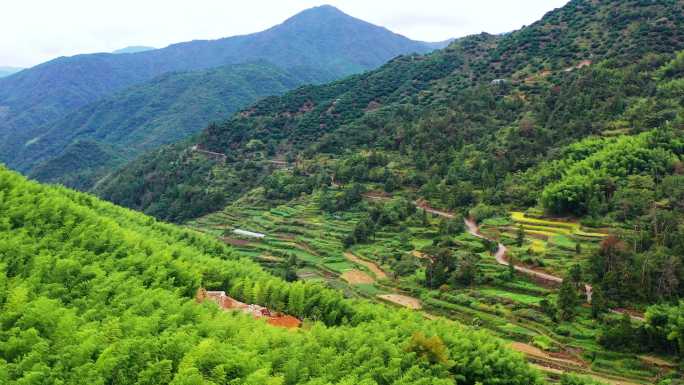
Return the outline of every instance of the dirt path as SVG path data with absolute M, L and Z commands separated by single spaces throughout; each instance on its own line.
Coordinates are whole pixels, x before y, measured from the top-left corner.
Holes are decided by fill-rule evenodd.
M 424 210 L 428 213 L 447 218 L 453 218 L 456 216 L 452 213 L 438 210 L 431 207 L 425 201 L 421 200 L 413 202 L 417 208 L 420 208 Z
M 533 361 L 533 366 L 543 371 L 558 374 L 566 372 L 565 367 L 584 368 L 586 363 L 570 359 L 555 357 L 540 349 L 528 344 L 515 342 L 510 345 L 513 350 L 523 353 Z M 422 307 L 420 301 L 414 298 L 395 294 L 378 295 L 378 297 L 408 308 L 418 309 Z M 559 284 L 563 282 L 562 278 L 547 273 L 541 272 L 522 266 L 514 265 L 515 270 L 544 281 Z M 431 208 L 427 202 L 420 200 L 414 202 L 415 206 L 424 210 L 429 213 L 442 217 L 451 219 L 456 216 L 452 213 Z M 601 376 L 595 373 L 588 374 L 595 379 L 613 385 L 640 385 L 633 382 Z M 506 258 L 507 249 L 504 244 L 498 243 L 498 247 L 494 256 L 498 264 L 508 266 L 509 262 Z M 480 233 L 478 225 L 471 219 L 466 219 L 465 223 L 468 233 L 482 239 L 488 239 Z M 610 309 L 614 313 L 619 314 L 628 313 L 633 320 L 644 321 L 643 317 L 639 317 L 622 310 Z M 588 300 L 591 300 L 592 285 L 585 284 L 585 290 Z M 384 201 L 389 199 L 388 197 L 374 196 L 366 196 L 367 199 Z M 420 253 L 413 253 L 418 258 L 425 257 Z M 350 254 L 354 259 L 358 258 Z
M 519 265 L 514 265 L 514 269 L 517 271 L 543 281 L 555 284 L 562 284 L 563 278 L 546 273 L 538 271 Z M 427 202 L 423 200 L 413 202 L 416 207 L 424 210 L 429 213 L 442 217 L 451 219 L 456 216 L 452 213 L 435 209 L 429 206 Z M 506 258 L 507 248 L 502 244 L 498 242 L 498 248 L 494 256 L 497 262 L 501 265 L 509 266 Z M 465 224 L 468 232 L 474 236 L 483 239 L 487 239 L 479 231 L 477 224 L 471 219 L 465 219 Z M 644 316 L 636 315 L 623 309 L 611 309 L 610 312 L 616 314 L 628 314 L 633 321 L 645 322 Z M 585 291 L 587 298 L 587 302 L 591 302 L 591 298 L 593 290 L 591 285 L 585 283 Z M 385 197 L 370 195 L 365 195 L 366 198 L 373 200 L 387 200 L 391 198 Z
M 375 281 L 375 279 L 367 274 L 359 270 L 353 269 L 355 270 L 351 270 L 344 272 L 341 276 L 341 278 L 348 282 L 348 283 L 352 285 L 363 284 L 373 284 Z
M 643 355 L 638 357 L 645 362 L 652 365 L 664 368 L 673 369 L 677 367 L 677 365 L 671 362 L 663 360 L 663 359 L 656 357 L 647 355 Z
M 367 267 L 370 271 L 374 273 L 377 279 L 386 279 L 387 275 L 378 265 L 372 262 L 367 261 L 356 256 L 349 252 L 343 253 L 347 259 L 352 262 Z
M 388 301 L 413 310 L 418 310 L 422 308 L 422 304 L 418 299 L 411 297 L 403 295 L 395 294 L 385 294 L 383 295 L 378 295 L 379 298 L 383 299 Z
M 557 364 L 568 365 L 572 366 L 581 367 L 585 366 L 584 362 L 577 361 L 569 359 L 555 357 L 540 349 L 531 345 L 519 342 L 513 342 L 510 346 L 512 349 L 525 354 L 530 357 L 541 359 L 557 363 Z

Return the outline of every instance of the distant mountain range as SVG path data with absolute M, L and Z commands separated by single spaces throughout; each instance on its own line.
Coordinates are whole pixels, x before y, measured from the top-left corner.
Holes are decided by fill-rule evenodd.
M 154 50 L 157 48 L 145 46 L 129 46 L 124 48 L 116 50 L 111 53 L 115 54 L 119 54 L 136 53 Z
M 16 73 L 22 70 L 23 70 L 23 68 L 13 67 L 4 67 L 0 66 L 0 78 L 6 77 Z
M 281 94 L 305 82 L 320 82 L 314 70 L 297 74 L 286 71 L 262 61 L 262 62 L 222 66 L 215 69 L 166 74 L 145 83 L 131 87 L 83 107 L 55 121 L 39 139 L 28 144 L 20 155 L 29 155 L 18 159 L 17 168 L 29 171 L 28 176 L 47 182 L 57 182 L 84 189 L 119 164 L 160 145 L 181 140 L 204 128 L 208 122 L 231 115 L 240 107 L 265 96 Z
M 27 174 L 80 139 L 102 141 L 103 147 L 125 146 L 119 153 L 128 160 L 153 145 L 173 142 L 198 130 L 209 121 L 221 118 L 265 95 L 277 94 L 305 83 L 322 83 L 375 68 L 398 55 L 409 53 L 423 53 L 436 49 L 434 44 L 415 41 L 350 16 L 331 6 L 321 6 L 304 11 L 276 26 L 259 33 L 210 41 L 195 41 L 171 45 L 167 48 L 127 54 L 93 54 L 59 58 L 24 71 L 10 78 L 0 79 L 0 161 Z M 51 175 L 42 179 L 60 182 L 60 175 Z M 266 71 L 259 76 L 255 71 L 255 64 Z M 253 63 L 253 66 L 228 68 L 242 63 Z M 277 72 L 277 82 L 271 75 Z M 80 170 L 69 170 L 69 174 Z

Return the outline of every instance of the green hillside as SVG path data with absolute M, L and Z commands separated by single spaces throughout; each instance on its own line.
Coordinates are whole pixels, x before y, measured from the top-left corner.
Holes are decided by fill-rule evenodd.
M 30 176 L 35 179 L 51 183 L 57 183 L 75 188 L 84 189 L 92 187 L 94 181 L 106 175 L 110 172 L 112 168 L 125 163 L 132 155 L 127 149 L 115 148 L 90 140 L 77 140 L 64 149 L 60 154 L 38 165 L 31 170 Z
M 313 283 L 287 283 L 268 274 L 235 251 L 193 231 L 185 230 L 64 188 L 39 185 L 4 169 L 0 170 L 0 379 L 3 384 L 47 383 L 80 384 L 108 383 L 121 384 L 440 384 L 465 383 L 531 384 L 542 383 L 539 375 L 498 340 L 485 333 L 442 320 L 428 321 L 418 314 L 342 297 L 340 293 Z M 241 300 L 259 303 L 305 319 L 305 326 L 297 331 L 276 328 L 246 315 L 220 311 L 213 303 L 196 304 L 195 293 L 199 287 L 228 291 Z
M 62 187 L 41 185 L 0 167 L 0 383 L 362 385 L 445 384 L 542 384 L 681 385 L 684 372 L 684 0 L 573 0 L 529 26 L 504 35 L 481 34 L 454 40 L 446 48 L 426 54 L 405 53 L 366 73 L 358 66 L 369 58 L 333 63 L 332 68 L 357 74 L 325 84 L 298 86 L 333 78 L 324 70 L 309 70 L 308 57 L 320 65 L 337 54 L 353 57 L 348 38 L 368 48 L 363 32 L 390 33 L 346 18 L 330 7 L 315 8 L 259 35 L 220 41 L 238 54 L 254 50 L 289 63 L 284 66 L 255 61 L 187 72 L 173 72 L 74 110 L 21 146 L 36 156 L 21 164 L 33 177 L 88 189 L 112 203 Z M 300 328 L 288 330 L 202 302 L 202 289 L 226 291 L 231 297 L 303 320 Z M 122 57 L 193 54 L 195 60 L 218 61 L 217 42 L 197 42 Z M 308 52 L 301 62 L 283 51 L 279 35 Z M 201 123 L 249 99 L 260 99 L 223 120 Z M 302 29 L 322 39 L 301 40 Z M 234 82 L 245 86 L 226 94 Z
M 53 183 L 57 182 L 83 190 L 89 189 L 96 180 L 126 160 L 131 160 L 148 150 L 184 139 L 198 132 L 209 122 L 222 119 L 255 101 L 267 96 L 281 94 L 302 84 L 321 82 L 326 77 L 313 69 L 305 71 L 285 71 L 265 62 L 251 64 L 231 65 L 209 70 L 168 74 L 141 85 L 135 86 L 87 106 L 51 124 L 47 132 L 26 145 L 13 163 L 16 168 L 41 181 Z M 112 147 L 119 156 L 114 158 L 102 157 L 97 161 L 64 163 L 63 159 L 73 152 L 73 144 L 84 141 L 97 142 L 91 150 L 81 143 L 79 152 L 99 152 L 98 147 Z M 74 181 L 74 175 L 79 175 L 78 181 Z

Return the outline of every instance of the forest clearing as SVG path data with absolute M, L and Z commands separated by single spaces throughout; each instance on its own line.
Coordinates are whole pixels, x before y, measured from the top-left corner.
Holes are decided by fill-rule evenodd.
M 289 315 L 272 311 L 265 307 L 254 304 L 247 304 L 239 301 L 227 295 L 225 291 L 208 291 L 201 287 L 196 294 L 196 301 L 200 303 L 209 300 L 217 304 L 222 309 L 228 311 L 235 311 L 250 315 L 256 319 L 264 319 L 269 325 L 291 329 L 297 329 L 301 324 L 301 320 Z

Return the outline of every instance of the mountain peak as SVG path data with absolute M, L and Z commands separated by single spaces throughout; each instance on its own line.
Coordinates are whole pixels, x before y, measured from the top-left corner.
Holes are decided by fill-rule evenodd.
M 306 9 L 300 12 L 298 15 L 309 13 L 340 15 L 349 16 L 336 7 L 328 4 L 323 5 L 317 6 Z
M 322 5 L 303 10 L 288 19 L 282 24 L 291 24 L 299 22 L 319 22 L 334 19 L 339 19 L 343 18 L 348 19 L 353 19 L 353 17 L 345 13 L 339 9 L 331 5 Z

